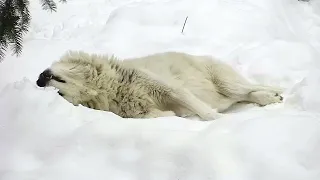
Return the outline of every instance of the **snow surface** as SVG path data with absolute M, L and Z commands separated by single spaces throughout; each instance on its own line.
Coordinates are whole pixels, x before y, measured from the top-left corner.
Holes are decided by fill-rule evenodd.
M 0 66 L 0 180 L 7 180 L 156 180 L 320 180 L 320 96 L 318 92 L 320 78 L 320 1 L 300 2 L 296 0 L 110 0 L 68 0 L 68 4 L 58 4 L 58 13 L 50 13 L 42 10 L 39 1 L 31 1 L 32 21 L 30 31 L 25 37 L 23 53 L 21 57 L 10 56 L 10 51 Z M 38 88 L 35 84 L 38 74 L 69 49 L 100 53 L 110 53 L 122 58 L 140 56 L 170 50 L 182 51 L 193 54 L 205 54 L 217 57 L 232 65 L 252 81 L 273 85 L 278 85 L 286 88 L 284 103 L 260 107 L 253 105 L 242 105 L 229 112 L 229 116 L 213 121 L 204 122 L 176 117 L 148 119 L 123 119 L 109 112 L 97 111 L 80 106 L 75 107 L 56 94 L 56 90 L 49 88 Z M 188 19 L 183 35 L 181 31 L 184 21 L 188 15 Z

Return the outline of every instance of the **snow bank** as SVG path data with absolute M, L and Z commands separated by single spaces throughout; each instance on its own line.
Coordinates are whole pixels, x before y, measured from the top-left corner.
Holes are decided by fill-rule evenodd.
M 73 179 L 138 179 L 185 179 L 189 180 L 200 179 L 253 179 L 295 180 L 306 179 L 311 180 L 319 178 L 320 146 L 320 127 L 319 116 L 309 113 L 305 113 L 275 109 L 266 111 L 259 110 L 231 115 L 223 119 L 210 122 L 188 121 L 181 118 L 159 118 L 151 120 L 122 119 L 110 113 L 91 110 L 83 107 L 76 108 L 65 101 L 52 90 L 43 91 L 35 87 L 31 81 L 25 81 L 9 86 L 4 89 L 0 98 L 1 107 L 11 107 L 0 113 L 2 117 L 0 136 L 0 171 L 2 180 L 35 179 L 49 180 L 54 179 L 68 180 Z
M 320 124 L 319 120 L 320 100 L 317 90 L 319 86 L 320 73 L 319 69 L 320 45 L 320 4 L 315 0 L 308 3 L 294 0 L 200 0 L 144 0 L 140 1 L 126 0 L 76 0 L 64 5 L 59 5 L 57 13 L 49 14 L 41 9 L 37 1 L 32 1 L 33 20 L 30 31 L 26 38 L 22 57 L 18 58 L 9 55 L 0 65 L 0 180 L 38 179 L 45 180 L 101 179 L 122 180 L 194 180 L 210 179 L 229 180 L 306 180 L 320 180 Z M 35 84 L 38 74 L 68 49 L 81 49 L 90 52 L 113 53 L 121 58 L 139 56 L 169 50 L 176 50 L 196 54 L 210 54 L 223 59 L 253 81 L 273 85 L 278 85 L 286 88 L 284 103 L 265 107 L 258 107 L 253 105 L 243 106 L 233 110 L 224 118 L 209 122 L 189 120 L 177 117 L 149 119 L 123 119 L 111 113 L 89 109 L 81 106 L 75 107 L 56 94 L 56 90 L 38 88 Z M 181 31 L 184 21 L 188 15 L 188 19 L 183 35 Z

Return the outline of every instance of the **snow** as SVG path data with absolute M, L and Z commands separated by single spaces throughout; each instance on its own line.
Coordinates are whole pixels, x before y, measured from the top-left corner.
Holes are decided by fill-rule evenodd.
M 320 84 L 320 1 L 303 2 L 295 0 L 111 0 L 69 0 L 67 4 L 58 4 L 58 13 L 49 13 L 42 10 L 38 1 L 31 1 L 32 21 L 30 31 L 25 37 L 23 53 L 20 57 L 11 56 L 9 51 L 0 68 L 0 180 L 40 179 L 45 180 L 85 180 L 89 179 L 102 180 L 203 180 L 207 179 L 228 180 L 320 180 L 320 96 L 317 92 Z M 248 78 L 255 82 L 281 86 L 286 88 L 284 103 L 260 107 L 253 105 L 242 105 L 234 108 L 226 117 L 213 121 L 205 122 L 177 117 L 148 119 L 124 119 L 112 113 L 73 106 L 58 95 L 54 89 L 36 87 L 35 82 L 40 73 L 69 49 L 100 53 L 111 53 L 121 58 L 134 57 L 171 50 L 181 51 L 193 54 L 207 54 L 220 58 L 237 69 Z M 188 17 L 183 35 L 181 31 L 184 21 Z

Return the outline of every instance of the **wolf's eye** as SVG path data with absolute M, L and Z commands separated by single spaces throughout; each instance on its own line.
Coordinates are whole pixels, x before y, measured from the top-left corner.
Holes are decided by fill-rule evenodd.
M 45 70 L 42 74 L 41 72 L 41 76 L 46 79 L 52 79 L 53 76 L 51 71 L 49 70 Z
M 62 83 L 66 83 L 66 81 L 57 76 L 52 76 L 52 80 L 53 79 L 57 81 Z
M 58 91 L 58 93 L 60 96 L 64 96 L 64 94 L 60 91 Z

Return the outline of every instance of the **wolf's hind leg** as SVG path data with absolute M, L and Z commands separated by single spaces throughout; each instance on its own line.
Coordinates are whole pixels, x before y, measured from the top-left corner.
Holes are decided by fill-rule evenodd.
M 247 101 L 259 104 L 259 105 L 263 106 L 274 103 L 278 103 L 282 102 L 283 98 L 282 96 L 281 96 L 277 93 L 269 91 L 256 91 L 248 94 L 248 96 Z
M 193 112 L 199 116 L 204 120 L 213 120 L 219 118 L 223 116 L 222 114 L 218 113 L 217 109 L 213 109 L 207 104 L 199 99 L 187 89 L 180 87 L 176 87 L 173 85 L 166 82 L 160 78 L 156 75 L 147 71 L 142 71 L 147 74 L 145 74 L 143 82 L 147 84 L 153 92 L 152 93 L 154 97 L 164 103 L 175 104 L 179 106 L 181 106 L 188 109 Z
M 265 104 L 271 102 L 278 101 L 280 97 L 274 98 L 283 92 L 282 88 L 260 85 L 252 84 L 239 73 L 231 67 L 227 65 L 220 63 L 208 66 L 208 71 L 212 79 L 212 83 L 216 86 L 219 92 L 220 93 L 230 98 L 240 101 L 260 102 L 260 103 Z M 260 98 L 265 95 L 264 102 Z M 258 93 L 252 93 L 254 92 L 260 92 Z M 262 101 L 261 101 L 257 100 L 259 99 Z

